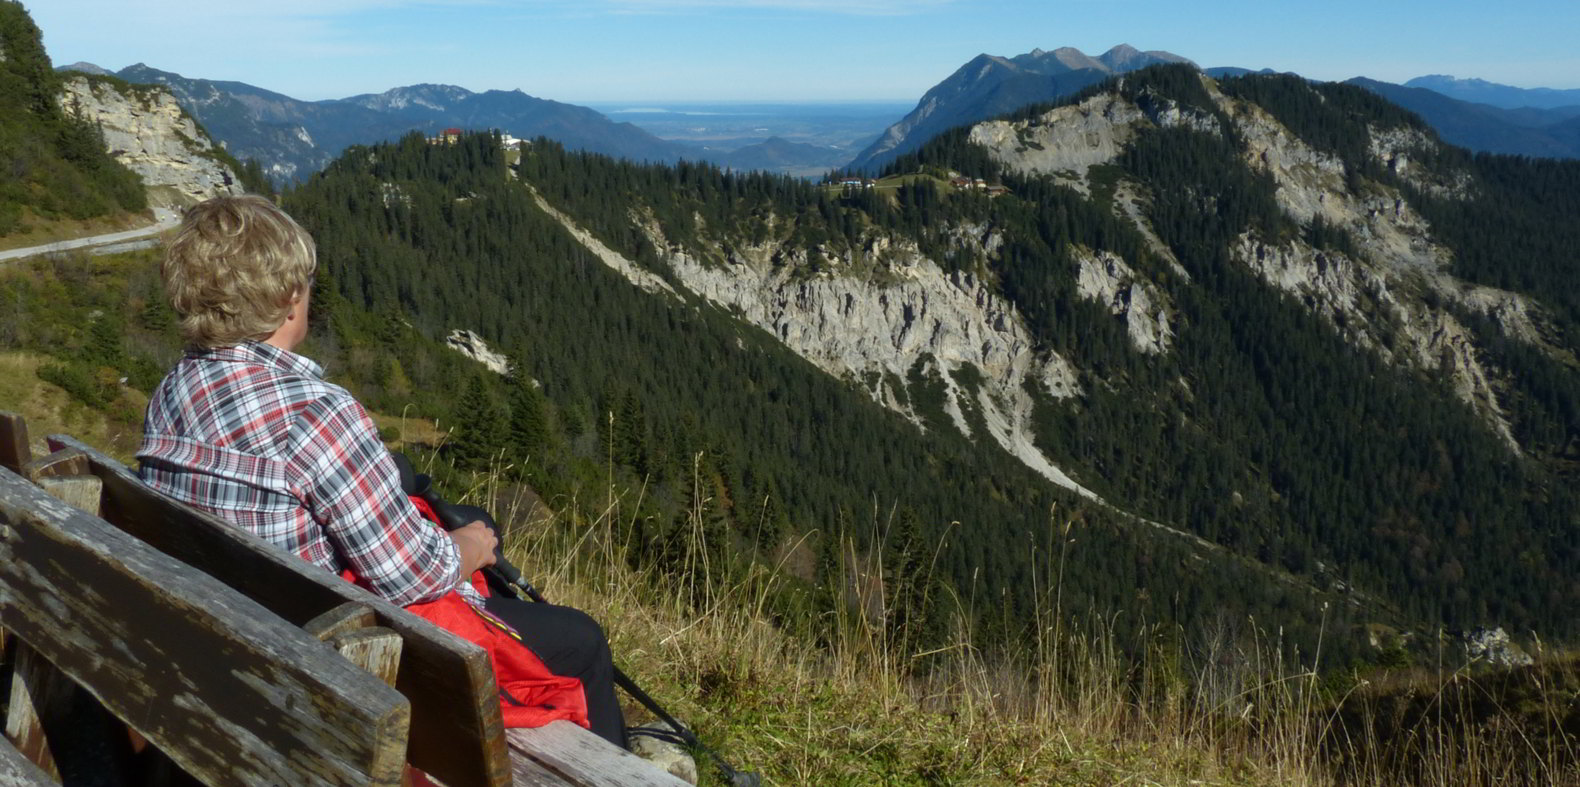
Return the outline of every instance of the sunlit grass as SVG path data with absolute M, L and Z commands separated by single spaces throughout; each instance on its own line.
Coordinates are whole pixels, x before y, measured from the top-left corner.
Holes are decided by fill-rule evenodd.
M 847 605 L 821 620 L 771 624 L 772 596 L 797 590 L 782 567 L 758 564 L 732 572 L 696 559 L 670 573 L 634 567 L 623 538 L 642 490 L 599 489 L 594 500 L 550 500 L 547 509 L 497 472 L 477 477 L 468 495 L 475 502 L 492 501 L 508 528 L 507 553 L 552 601 L 585 609 L 604 623 L 621 666 L 736 765 L 762 772 L 767 783 L 791 785 L 944 784 L 1168 785 L 1574 784 L 1579 713 L 1572 660 L 1562 680 L 1508 702 L 1537 703 L 1524 724 L 1474 724 L 1467 706 L 1465 723 L 1432 726 L 1432 714 L 1382 714 L 1375 683 L 1337 690 L 1309 665 L 1286 663 L 1280 643 L 1251 627 L 1187 633 L 1167 626 L 1150 626 L 1137 642 L 1121 642 L 1112 625 L 1061 610 L 1059 575 L 1072 547 L 1065 537 L 1039 578 L 1047 605 L 1036 613 L 1043 636 L 1019 651 L 983 653 L 958 615 L 952 644 L 920 654 L 886 630 L 870 611 L 884 609 L 880 563 L 844 544 Z M 1401 678 L 1413 691 L 1465 706 L 1470 695 L 1428 672 Z M 1518 739 L 1532 718 L 1547 726 L 1539 741 Z M 947 602 L 966 612 L 972 602 L 951 594 Z M 647 719 L 646 711 L 631 706 L 633 720 Z M 1187 652 L 1179 642 L 1209 643 Z

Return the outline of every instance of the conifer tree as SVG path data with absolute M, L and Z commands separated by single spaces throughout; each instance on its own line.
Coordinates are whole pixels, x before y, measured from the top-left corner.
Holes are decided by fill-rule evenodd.
M 123 320 L 119 314 L 105 312 L 93 319 L 89 325 L 88 340 L 83 352 L 84 358 L 89 364 L 118 370 L 125 366 L 126 359 L 123 344 Z
M 520 466 L 534 465 L 541 466 L 551 443 L 547 411 L 547 402 L 538 385 L 528 373 L 524 355 L 518 354 L 516 360 L 511 363 L 509 442 L 510 451 Z
M 475 469 L 484 468 L 499 452 L 503 443 L 503 437 L 508 425 L 482 377 L 482 371 L 472 376 L 457 406 L 455 426 L 449 442 L 450 452 L 458 466 Z

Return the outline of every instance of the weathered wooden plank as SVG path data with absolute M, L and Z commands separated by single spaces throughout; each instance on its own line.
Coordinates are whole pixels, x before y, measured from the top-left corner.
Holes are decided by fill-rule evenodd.
M 566 779 L 551 771 L 535 761 L 524 756 L 512 755 L 511 759 L 513 783 L 513 787 L 566 787 L 569 783 Z
M 0 738 L 0 787 L 56 787 L 58 782 L 26 758 L 7 740 Z
M 20 414 L 7 411 L 0 411 L 0 466 L 17 473 L 31 459 L 28 432 L 25 420 Z
M 37 482 L 45 477 L 66 476 L 77 476 L 89 474 L 91 466 L 89 456 L 82 451 L 68 448 L 54 451 L 46 456 L 35 458 L 23 464 L 19 475 L 30 481 Z
M 394 686 L 397 676 L 403 641 L 398 633 L 382 627 L 371 627 L 335 634 L 326 641 L 346 659 L 379 678 L 387 685 Z
M 49 436 L 50 449 L 75 448 L 90 456 L 92 471 L 105 482 L 100 514 L 110 522 L 149 545 L 220 580 L 290 622 L 301 626 L 347 602 L 365 605 L 374 612 L 378 624 L 398 632 L 404 641 L 396 688 L 411 701 L 412 716 L 408 756 L 413 765 L 451 787 L 509 785 L 511 777 L 493 673 L 484 650 L 215 517 L 153 492 L 124 466 L 68 436 Z
M 73 475 L 69 476 L 55 476 L 40 478 L 36 483 L 39 487 L 52 496 L 83 512 L 97 516 L 102 492 L 102 482 L 98 477 L 89 475 Z
M 74 507 L 93 515 L 98 516 L 102 482 L 95 476 L 89 474 L 91 466 L 87 454 L 73 449 L 63 449 L 32 460 L 23 465 L 20 476 L 38 485 L 51 495 L 66 502 Z
M 566 783 L 580 787 L 689 787 L 686 782 L 658 769 L 640 757 L 611 744 L 582 727 L 567 721 L 556 721 L 544 727 L 527 729 L 508 729 L 507 734 L 512 760 L 527 759 L 558 776 Z
M 322 641 L 328 641 L 336 635 L 376 626 L 376 617 L 373 612 L 367 605 L 353 602 L 345 602 L 328 611 L 317 616 L 303 624 L 303 630 Z
M 5 736 L 20 754 L 48 777 L 58 782 L 60 774 L 49 746 L 42 717 L 60 705 L 71 685 L 67 679 L 23 642 L 17 642 L 15 648 L 5 726 Z
M 410 710 L 405 700 L 371 675 L 328 653 L 305 633 L 209 577 L 156 552 L 100 520 L 72 509 L 15 475 L 0 470 L 0 596 L 6 627 L 197 778 L 217 784 L 399 783 Z

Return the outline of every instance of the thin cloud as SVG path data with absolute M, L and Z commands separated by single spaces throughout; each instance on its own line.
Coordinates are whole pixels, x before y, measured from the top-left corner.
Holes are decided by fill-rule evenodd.
M 609 5 L 616 10 L 640 13 L 660 13 L 708 9 L 761 10 L 872 16 L 893 16 L 915 14 L 952 4 L 958 0 L 609 0 Z

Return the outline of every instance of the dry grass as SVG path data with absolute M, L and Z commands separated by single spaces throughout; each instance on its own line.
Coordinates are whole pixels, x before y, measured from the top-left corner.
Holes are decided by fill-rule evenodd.
M 382 434 L 396 437 L 388 442 L 392 450 L 404 450 L 409 447 L 423 448 L 441 445 L 447 438 L 447 434 L 436 421 L 411 416 L 409 413 L 396 416 L 373 412 L 369 414 Z
M 1051 561 L 1046 588 L 1049 608 L 1037 612 L 1046 636 L 1023 653 L 989 656 L 970 646 L 970 632 L 958 626 L 953 646 L 923 655 L 908 651 L 869 616 L 883 607 L 882 581 L 858 581 L 879 568 L 846 554 L 852 601 L 843 612 L 810 626 L 827 645 L 770 623 L 770 597 L 794 584 L 778 567 L 757 565 L 744 575 L 729 575 L 700 557 L 671 576 L 633 569 L 621 544 L 640 491 L 606 491 L 598 500 L 550 501 L 559 513 L 525 522 L 526 510 L 541 512 L 533 497 L 512 497 L 498 474 L 480 479 L 470 494 L 475 501 L 493 500 L 503 523 L 521 519 L 506 542 L 511 557 L 551 600 L 587 610 L 604 623 L 621 666 L 737 765 L 759 771 L 771 785 L 1108 785 L 1573 784 L 1576 732 L 1562 733 L 1564 713 L 1576 718 L 1574 686 L 1546 693 L 1552 736 L 1511 749 L 1514 724 L 1492 729 L 1467 723 L 1433 732 L 1405 726 L 1405 714 L 1376 714 L 1377 706 L 1326 691 L 1314 671 L 1284 663 L 1277 643 L 1223 632 L 1195 637 L 1209 646 L 1184 653 L 1182 632 L 1157 626 L 1138 643 L 1121 643 L 1103 620 L 1072 629 L 1059 600 L 1058 570 L 1068 554 Z M 1378 723 L 1411 740 L 1437 735 L 1437 745 L 1385 748 L 1358 744 L 1385 740 Z
M 146 408 L 147 396 L 123 385 L 118 410 L 135 414 L 138 424 L 115 418 L 73 399 L 58 386 L 38 380 L 37 369 L 53 360 L 35 353 L 4 349 L 0 354 L 0 409 L 19 413 L 26 418 L 34 454 L 38 457 L 48 453 L 43 439 L 50 434 L 66 433 L 100 448 L 121 461 L 131 462 L 141 438 L 141 415 Z

